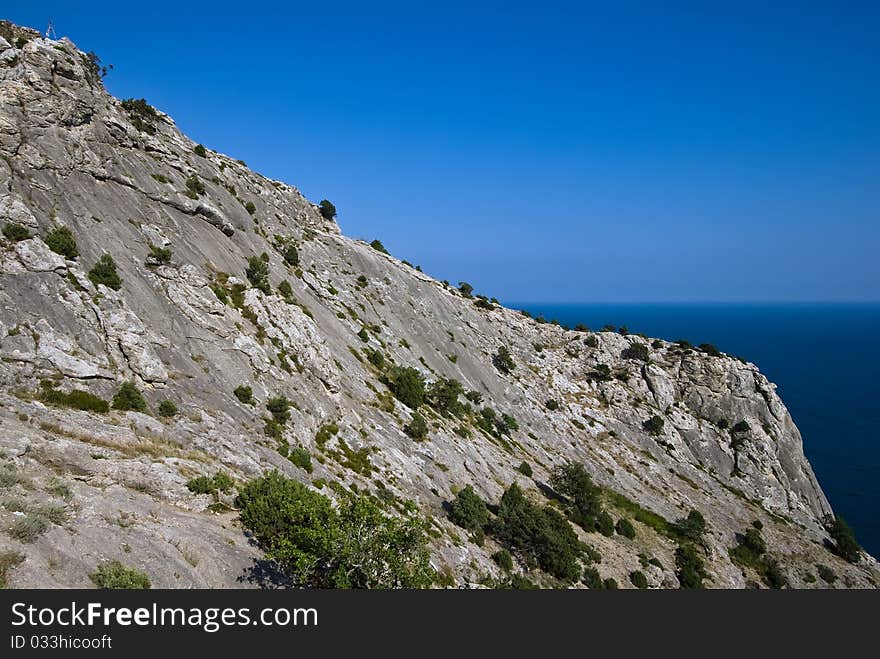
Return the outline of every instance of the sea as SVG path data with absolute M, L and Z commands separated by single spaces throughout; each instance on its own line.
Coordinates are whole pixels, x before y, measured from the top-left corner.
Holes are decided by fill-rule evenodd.
M 805 452 L 834 511 L 852 526 L 861 545 L 875 557 L 880 556 L 880 345 L 880 303 L 723 303 L 577 304 L 505 302 L 505 306 L 527 310 L 533 315 L 571 327 L 581 323 L 596 331 L 606 325 L 626 326 L 627 331 L 670 340 L 686 339 L 695 345 L 706 342 L 716 345 L 721 351 L 750 360 L 778 387 L 778 392 L 802 434 Z

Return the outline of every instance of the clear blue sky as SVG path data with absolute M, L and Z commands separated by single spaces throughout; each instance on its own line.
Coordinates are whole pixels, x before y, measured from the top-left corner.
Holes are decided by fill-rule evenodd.
M 480 291 L 510 301 L 880 300 L 880 10 L 877 3 L 728 3 L 624 3 L 462 3 L 354 3 L 102 2 L 45 1 L 5 4 L 2 17 L 43 29 L 50 17 L 59 32 L 116 66 L 105 83 L 119 97 L 142 97 L 173 116 L 184 131 L 207 146 L 245 160 L 254 169 L 298 186 L 311 200 L 332 199 L 346 235 L 381 239 L 392 252 L 442 279 L 470 281 Z

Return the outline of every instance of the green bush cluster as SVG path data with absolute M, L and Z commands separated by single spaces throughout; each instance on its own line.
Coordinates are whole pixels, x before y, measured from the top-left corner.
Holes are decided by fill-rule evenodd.
M 116 264 L 111 255 L 105 253 L 99 259 L 93 267 L 88 273 L 89 280 L 96 286 L 102 284 L 111 289 L 118 291 L 121 287 L 122 281 L 118 273 Z
M 195 200 L 200 196 L 206 194 L 206 188 L 202 182 L 196 174 L 192 174 L 186 179 L 185 184 L 186 189 L 184 194 L 190 198 Z
M 288 265 L 294 267 L 298 266 L 300 261 L 298 249 L 293 243 L 288 243 L 285 247 L 283 253 L 283 258 Z
M 622 517 L 616 522 L 615 529 L 618 534 L 630 539 L 634 539 L 636 535 L 635 529 L 631 522 L 627 519 Z
M 704 517 L 698 510 L 692 509 L 687 516 L 668 526 L 672 532 L 680 538 L 688 541 L 697 543 L 701 542 L 707 529 L 707 525 Z
M 326 220 L 331 220 L 335 218 L 337 214 L 337 210 L 333 203 L 326 199 L 323 199 L 319 204 L 319 211 L 322 217 Z
M 56 389 L 51 386 L 42 386 L 40 393 L 40 400 L 47 404 L 60 407 L 66 407 L 86 411 L 101 413 L 107 413 L 109 410 L 109 403 L 105 400 L 87 391 L 76 389 L 66 392 L 61 391 Z
M 143 99 L 131 99 L 122 100 L 121 106 L 127 113 L 132 124 L 137 130 L 152 135 L 156 133 L 155 123 L 159 117 L 158 112 Z
M 254 288 L 260 290 L 267 295 L 271 295 L 271 289 L 269 281 L 269 271 L 268 258 L 260 254 L 249 257 L 245 271 L 246 276 Z
M 329 499 L 298 482 L 273 472 L 249 482 L 240 490 L 237 500 L 242 525 L 249 530 L 268 558 L 275 561 L 296 586 L 319 588 L 422 588 L 430 586 L 437 576 L 430 567 L 427 549 L 427 538 L 422 521 L 386 516 L 368 496 L 347 496 L 334 508 Z
M 3 225 L 2 233 L 5 238 L 12 242 L 18 242 L 31 238 L 31 233 L 27 228 L 20 224 L 13 222 L 8 222 Z
M 414 410 L 424 403 L 426 394 L 426 390 L 424 378 L 419 371 L 411 367 L 395 367 L 389 377 L 388 386 L 394 396 L 402 403 Z
M 170 418 L 174 417 L 179 413 L 177 405 L 172 401 L 166 399 L 166 400 L 161 401 L 158 407 L 158 413 L 160 417 Z
M 648 589 L 648 584 L 647 579 L 643 572 L 637 570 L 630 573 L 629 576 L 631 583 L 639 589 Z
M 124 381 L 112 399 L 112 407 L 117 410 L 147 412 L 147 405 L 141 393 L 133 381 Z
M 373 249 L 380 252 L 384 254 L 389 254 L 388 250 L 385 247 L 381 241 L 375 238 L 370 244 Z
M 738 542 L 736 546 L 729 549 L 729 554 L 732 561 L 741 567 L 753 569 L 770 588 L 781 588 L 787 585 L 787 580 L 777 561 L 767 554 L 767 547 L 759 529 L 752 527 L 737 537 Z
M 149 259 L 154 263 L 160 265 L 166 265 L 170 263 L 173 254 L 171 249 L 157 246 L 151 243 L 148 244 L 149 251 Z
M 404 428 L 404 432 L 413 439 L 418 440 L 422 440 L 427 437 L 428 429 L 427 423 L 424 417 L 417 412 L 414 412 L 410 421 Z
M 192 479 L 186 483 L 186 487 L 192 492 L 196 494 L 211 494 L 216 492 L 229 493 L 234 486 L 234 481 L 229 475 L 222 471 L 218 471 L 212 476 L 199 476 Z
M 486 504 L 473 489 L 471 485 L 460 490 L 450 505 L 449 516 L 450 520 L 463 528 L 476 534 L 482 534 L 485 527 L 489 520 L 489 513 Z
M 827 528 L 829 534 L 834 542 L 834 552 L 849 562 L 854 563 L 859 562 L 861 555 L 861 548 L 856 539 L 854 533 L 842 517 L 835 517 L 829 524 Z
M 255 403 L 253 396 L 253 391 L 251 386 L 247 385 L 241 385 L 236 387 L 233 392 L 236 398 L 243 404 L 252 405 Z
M 199 144 L 193 149 L 194 154 L 202 158 L 207 158 L 207 150 L 203 145 Z
M 72 260 L 77 258 L 79 254 L 76 241 L 71 231 L 65 226 L 54 226 L 46 235 L 45 242 L 52 251 L 63 256 L 68 259 Z
M 151 582 L 145 573 L 136 569 L 127 567 L 118 561 L 110 561 L 100 565 L 95 572 L 89 576 L 98 589 L 151 589 Z
M 682 589 L 703 589 L 703 581 L 707 576 L 702 558 L 694 546 L 689 543 L 685 543 L 676 547 L 675 557 L 677 570 L 676 574 Z
M 313 467 L 310 454 L 306 448 L 301 446 L 297 446 L 289 451 L 288 459 L 295 465 L 303 469 L 310 474 L 313 470 Z
M 502 344 L 492 358 L 493 365 L 503 374 L 508 374 L 515 368 L 515 364 L 511 355 L 507 347 Z
M 662 432 L 665 424 L 664 418 L 658 415 L 654 415 L 643 423 L 643 428 L 649 433 L 656 436 Z
M 621 357 L 625 359 L 638 360 L 646 362 L 650 360 L 649 348 L 645 344 L 638 342 L 634 342 L 621 352 Z

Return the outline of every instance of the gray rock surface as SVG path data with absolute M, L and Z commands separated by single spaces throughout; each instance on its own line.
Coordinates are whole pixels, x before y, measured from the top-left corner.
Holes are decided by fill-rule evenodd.
M 800 434 L 774 388 L 753 364 L 620 334 L 575 332 L 533 321 L 510 309 L 483 310 L 449 287 L 358 240 L 347 238 L 291 185 L 264 178 L 227 155 L 209 151 L 204 159 L 163 112 L 151 120 L 155 133 L 140 131 L 119 100 L 109 97 L 73 43 L 24 32 L 29 39 L 22 49 L 0 40 L 0 221 L 27 225 L 34 238 L 0 245 L 0 549 L 22 553 L 26 559 L 6 577 L 14 587 L 81 587 L 101 560 L 117 559 L 145 570 L 156 587 L 239 587 L 266 584 L 253 566 L 259 555 L 238 526 L 234 512 L 184 487 L 189 478 L 223 469 L 242 481 L 274 468 L 332 494 L 335 488 L 386 489 L 432 519 L 432 562 L 461 586 L 498 571 L 490 557 L 497 545 L 477 546 L 447 520 L 442 505 L 467 483 L 493 502 L 515 480 L 536 499 L 552 468 L 571 459 L 584 463 L 597 482 L 671 521 L 697 508 L 710 522 L 706 548 L 711 587 L 744 587 L 748 579 L 727 555 L 737 536 L 756 519 L 792 586 L 810 586 L 816 563 L 834 566 L 839 586 L 876 587 L 880 573 L 873 557 L 849 565 L 826 550 L 823 521 L 832 511 L 804 455 Z M 418 368 L 429 381 L 454 377 L 498 412 L 514 415 L 520 428 L 503 442 L 471 427 L 466 438 L 458 432 L 460 422 L 429 412 L 429 438 L 415 443 L 402 430 L 413 412 L 392 398 L 366 357 L 366 348 L 382 352 L 388 362 Z M 643 569 L 653 587 L 676 587 L 674 543 L 637 521 L 637 539 L 583 535 L 603 555 L 600 572 L 625 587 L 642 554 L 654 555 L 663 566 Z M 47 379 L 61 390 L 84 389 L 109 401 L 123 380 L 137 383 L 154 414 L 162 400 L 174 400 L 181 413 L 172 419 L 112 411 L 102 414 L 48 406 L 40 401 L 40 381 Z M 316 469 L 309 475 L 282 456 L 263 430 L 266 400 L 283 394 L 295 403 L 283 438 L 310 451 Z M 29 544 L 7 533 L 23 501 L 61 506 L 65 517 Z M 124 283 L 119 291 L 93 285 L 85 274 L 103 253 L 112 254 Z M 60 223 L 70 228 L 81 256 L 68 262 L 43 243 L 47 231 Z M 267 254 L 272 295 L 249 287 L 244 271 L 249 256 Z M 507 376 L 493 367 L 492 355 L 501 344 L 509 347 L 517 367 Z M 238 384 L 252 385 L 256 405 L 243 405 L 232 394 Z M 648 363 L 621 356 L 635 342 L 648 344 Z M 325 445 L 316 442 L 317 429 L 333 421 L 340 429 Z M 297 245 L 300 263 L 285 263 L 279 240 Z M 170 262 L 149 261 L 150 244 L 172 250 Z M 644 422 L 656 414 L 665 420 L 657 437 L 644 430 Z M 363 449 L 370 469 L 355 468 L 345 455 Z M 187 195 L 187 179 L 195 176 L 205 188 L 195 201 Z M 592 376 L 602 364 L 614 374 L 607 382 Z M 516 470 L 524 460 L 535 470 L 531 479 Z M 292 286 L 289 300 L 276 290 L 284 279 Z M 749 426 L 733 440 L 731 426 L 743 421 Z M 560 402 L 555 412 L 544 406 L 549 398 Z

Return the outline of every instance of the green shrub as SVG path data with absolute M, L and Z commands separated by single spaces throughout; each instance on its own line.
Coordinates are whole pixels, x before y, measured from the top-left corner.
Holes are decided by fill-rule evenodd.
M 122 107 L 127 113 L 132 124 L 137 130 L 152 135 L 156 133 L 155 122 L 159 117 L 156 110 L 143 99 L 132 99 L 123 100 L 121 103 Z
M 198 199 L 198 197 L 206 193 L 206 188 L 202 182 L 196 174 L 192 174 L 185 180 L 186 191 L 183 193 L 191 199 Z
M 422 440 L 427 437 L 428 429 L 427 423 L 424 417 L 417 412 L 413 412 L 411 422 L 404 427 L 404 432 L 410 437 L 416 440 Z
M 267 262 L 260 256 L 254 255 L 249 258 L 245 272 L 247 279 L 251 282 L 252 286 L 267 295 L 271 295 L 271 288 L 269 282 L 269 267 Z
M 707 528 L 707 525 L 704 517 L 698 510 L 692 509 L 687 516 L 670 525 L 670 530 L 678 536 L 689 541 L 697 543 L 701 542 Z
M 133 568 L 128 568 L 118 561 L 110 561 L 99 566 L 95 572 L 91 574 L 90 578 L 98 589 L 147 589 L 151 588 L 150 580 L 145 573 Z
M 450 506 L 449 519 L 459 526 L 472 532 L 482 531 L 489 519 L 489 514 L 485 502 L 476 494 L 471 485 L 467 485 L 456 496 Z
M 294 299 L 293 288 L 288 280 L 283 280 L 278 286 L 278 290 L 287 303 L 292 303 Z
M 357 284 L 360 288 L 364 288 L 368 286 L 368 281 L 366 277 L 367 276 L 361 275 L 356 279 Z
M 646 589 L 648 585 L 647 579 L 643 572 L 638 570 L 630 573 L 629 576 L 631 583 L 639 589 Z
M 298 265 L 300 261 L 297 247 L 291 243 L 284 248 L 283 257 L 286 263 L 290 266 L 294 267 Z
M 585 567 L 582 579 L 584 584 L 590 589 L 604 589 L 605 585 L 597 569 L 590 567 Z
M 675 557 L 678 577 L 681 589 L 703 589 L 703 581 L 707 576 L 703 561 L 694 546 L 689 543 L 685 543 L 676 548 Z
M 366 496 L 346 497 L 335 510 L 329 499 L 298 482 L 273 472 L 248 483 L 241 489 L 237 499 L 242 525 L 249 530 L 268 558 L 276 562 L 296 586 L 319 588 L 425 588 L 437 577 L 429 565 L 426 534 L 419 520 L 388 517 Z
M 580 575 L 578 560 L 582 550 L 581 544 L 568 522 L 558 511 L 548 506 L 541 508 L 526 499 L 518 486 L 514 482 L 504 493 L 499 504 L 497 517 L 492 526 L 492 532 L 501 540 L 523 554 L 528 562 L 537 563 L 539 567 L 553 576 L 565 581 L 575 581 Z
M 835 583 L 837 579 L 837 575 L 832 569 L 827 566 L 819 563 L 816 567 L 820 578 L 824 581 L 829 584 Z
M 741 420 L 732 427 L 732 433 L 744 433 L 750 431 L 750 426 L 747 421 Z
M 854 563 L 860 560 L 861 552 L 861 548 L 856 539 L 852 530 L 842 517 L 835 517 L 828 526 L 828 532 L 834 542 L 834 552 L 849 562 Z
M 118 291 L 121 287 L 122 281 L 117 271 L 117 267 L 115 262 L 111 255 L 104 253 L 88 273 L 89 280 L 96 286 L 102 284 L 111 289 Z
M 322 217 L 326 220 L 331 220 L 335 218 L 337 214 L 337 210 L 335 206 L 327 199 L 323 199 L 319 204 L 319 211 Z
M 72 408 L 80 410 L 106 414 L 109 410 L 109 403 L 95 395 L 83 390 L 75 389 L 69 392 L 60 391 L 51 387 L 43 387 L 40 392 L 40 400 L 45 403 L 55 406 Z
M 12 242 L 19 242 L 30 238 L 31 236 L 30 232 L 27 228 L 20 224 L 12 222 L 8 222 L 4 224 L 2 231 L 3 236 Z
M 393 395 L 402 403 L 415 410 L 424 402 L 426 394 L 425 384 L 424 379 L 419 371 L 410 367 L 395 367 L 391 376 L 389 383 L 389 387 Z
M 0 589 L 4 589 L 8 587 L 8 575 L 9 571 L 16 567 L 25 560 L 25 556 L 19 552 L 13 551 L 2 551 L 0 554 Z
M 207 158 L 207 150 L 203 145 L 199 144 L 193 149 L 194 154 L 202 158 Z
M 605 589 L 611 590 L 615 590 L 619 588 L 616 580 L 612 578 L 606 578 L 603 583 Z
M 365 343 L 369 341 L 369 335 L 366 327 L 364 325 L 357 334 L 357 335 L 361 341 Z
M 254 402 L 252 387 L 247 385 L 239 385 L 233 392 L 235 396 L 242 404 L 253 405 L 255 401 Z
M 714 357 L 718 357 L 722 356 L 722 354 L 717 347 L 710 343 L 703 343 L 698 346 L 698 349 L 706 354 Z
M 267 401 L 266 408 L 271 414 L 274 421 L 283 425 L 289 420 L 291 403 L 285 396 L 278 396 L 272 398 Z
M 48 530 L 50 524 L 48 519 L 42 515 L 30 513 L 26 513 L 24 517 L 17 517 L 10 526 L 8 532 L 11 537 L 23 543 L 29 544 L 34 542 L 44 533 Z
M 661 433 L 665 424 L 664 419 L 658 415 L 654 415 L 643 423 L 643 428 L 649 433 L 656 436 Z
M 65 226 L 55 226 L 47 234 L 45 238 L 45 242 L 52 251 L 72 260 L 77 258 L 79 254 L 76 241 L 73 236 L 71 231 Z
M 605 511 L 603 510 L 599 512 L 596 518 L 596 525 L 595 530 L 604 536 L 609 537 L 613 536 L 615 528 L 613 518 Z
M 313 468 L 310 454 L 307 449 L 301 446 L 297 446 L 291 450 L 288 456 L 289 460 L 295 465 L 303 469 L 309 473 L 313 472 Z
M 555 469 L 551 474 L 550 483 L 556 492 L 567 498 L 566 510 L 570 518 L 585 530 L 591 532 L 598 529 L 599 517 L 603 513 L 600 496 L 601 490 L 593 483 L 592 479 L 581 464 L 571 462 Z M 611 526 L 613 530 L 613 520 Z
M 234 481 L 229 475 L 222 471 L 217 471 L 212 477 L 204 476 L 199 476 L 192 479 L 186 483 L 186 487 L 192 492 L 196 494 L 210 494 L 216 492 L 230 493 L 234 485 Z
M 133 381 L 124 381 L 112 399 L 112 405 L 113 409 L 125 411 L 132 410 L 130 411 L 147 412 L 147 405 L 142 395 Z
M 244 205 L 245 209 L 251 216 L 255 215 L 256 211 L 256 207 L 254 203 L 255 202 L 249 200 L 249 201 L 245 202 Z
M 459 286 L 458 288 L 461 293 L 464 297 L 468 298 L 472 297 L 473 290 L 473 286 L 466 282 L 459 282 Z
M 378 369 L 383 369 L 385 364 L 385 358 L 383 354 L 380 350 L 364 347 L 363 351 L 367 358 L 368 362 Z
M 158 413 L 160 417 L 170 418 L 176 416 L 178 413 L 178 409 L 175 403 L 169 400 L 163 400 L 159 405 L 158 409 Z
M 532 477 L 533 473 L 532 467 L 527 462 L 523 461 L 517 469 L 520 473 L 527 477 Z
M 615 526 L 615 529 L 618 534 L 630 539 L 634 539 L 636 535 L 635 529 L 631 522 L 626 518 L 621 517 L 617 522 Z
M 508 374 L 515 368 L 515 364 L 507 347 L 502 345 L 498 349 L 492 358 L 493 365 L 503 374 Z
M 505 549 L 501 549 L 492 555 L 492 559 L 506 572 L 511 572 L 513 568 L 513 562 L 512 557 L 509 551 Z
M 166 265 L 170 263 L 172 258 L 172 249 L 160 247 L 150 243 L 148 246 L 150 251 L 149 258 L 152 263 L 160 265 Z
M 550 399 L 546 401 L 545 405 L 548 410 L 555 411 L 559 409 L 559 402 L 554 399 Z
M 379 239 L 374 239 L 369 245 L 375 250 L 385 254 L 390 254 Z
M 459 401 L 459 396 L 464 393 L 464 388 L 458 380 L 453 379 L 441 378 L 430 385 L 426 392 L 426 400 L 431 407 L 441 414 L 446 415 L 460 415 L 463 411 L 463 407 Z
M 644 344 L 639 342 L 634 342 L 621 352 L 621 357 L 625 359 L 638 360 L 648 362 L 650 358 L 648 347 Z

